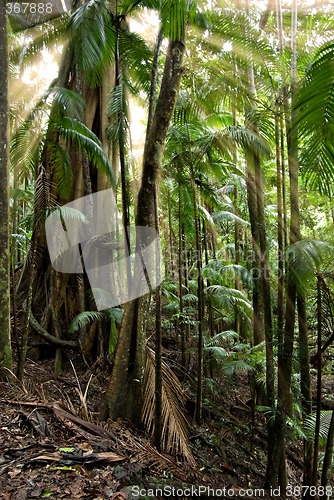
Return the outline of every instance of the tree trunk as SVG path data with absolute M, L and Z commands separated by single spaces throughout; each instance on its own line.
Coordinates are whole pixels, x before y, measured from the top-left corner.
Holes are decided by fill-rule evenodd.
M 283 492 L 286 488 L 285 449 L 285 435 L 286 417 L 291 414 L 292 408 L 291 382 L 293 349 L 297 290 L 295 281 L 288 268 L 288 281 L 285 314 L 285 328 L 283 341 L 278 354 L 278 398 L 275 422 L 276 442 L 268 461 L 271 465 L 267 470 L 267 479 L 272 486 L 280 486 Z M 290 244 L 294 243 L 300 239 L 299 208 L 298 175 L 298 147 L 296 131 L 291 125 L 292 119 L 286 94 L 284 91 L 284 105 L 286 124 L 286 130 L 290 184 Z M 291 45 L 292 54 L 291 65 L 291 100 L 295 94 L 297 73 L 296 68 L 297 4 L 293 0 L 292 11 L 292 22 Z
M 180 327 L 181 347 L 181 364 L 183 377 L 185 374 L 187 362 L 186 359 L 186 335 L 184 317 L 183 294 L 184 296 L 183 283 L 184 266 L 185 267 L 183 248 L 184 246 L 183 221 L 183 215 L 181 182 L 178 178 L 178 224 L 179 224 L 178 231 L 178 277 L 179 299 L 179 309 L 180 319 L 179 323 Z
M 0 366 L 12 371 L 11 333 L 10 326 L 10 261 L 9 238 L 9 122 L 8 99 L 8 33 L 7 24 L 6 3 L 4 0 L 0 0 L 0 59 L 2 62 L 2 68 L 0 74 L 0 179 L 0 320 L 1 324 L 0 337 Z M 8 378 L 8 373 L 1 369 L 0 374 L 0 379 L 4 380 Z
M 306 313 L 306 301 L 304 296 L 298 296 L 297 299 L 298 319 L 299 331 L 299 355 L 300 377 L 300 384 L 302 401 L 303 419 L 312 413 L 312 395 L 310 369 L 310 361 L 309 350 L 308 333 Z M 303 483 L 306 487 L 312 484 L 313 444 L 307 440 L 304 440 L 304 466 Z
M 198 322 L 198 337 L 197 360 L 197 386 L 196 409 L 196 413 L 195 417 L 198 424 L 200 424 L 202 419 L 203 382 L 203 352 L 204 348 L 203 341 L 204 303 L 202 268 L 202 253 L 200 237 L 200 232 L 198 211 L 197 196 L 195 184 L 193 168 L 191 168 L 191 184 L 193 200 L 194 220 L 195 229 L 196 249 L 197 279 L 198 310 L 197 316 Z
M 325 488 L 330 484 L 332 461 L 334 442 L 334 411 L 332 411 L 332 414 L 327 438 L 325 454 L 323 462 L 323 467 L 321 481 L 321 485 Z M 326 499 L 333 495 L 326 495 L 326 494 L 322 496 Z
M 117 347 L 114 366 L 106 393 L 106 407 L 102 412 L 102 416 L 114 418 L 120 417 L 127 418 L 138 426 L 142 419 L 143 390 L 145 337 L 142 327 L 141 320 L 142 298 L 140 297 L 126 304 Z M 168 48 L 160 91 L 153 119 L 145 145 L 141 186 L 138 194 L 136 226 L 154 227 L 155 210 L 154 193 L 159 172 L 163 158 L 164 147 L 169 126 L 177 97 L 182 71 L 181 67 L 184 50 L 184 43 L 177 41 L 170 41 Z M 140 251 L 141 247 L 149 242 L 140 240 L 140 235 L 137 230 L 136 254 Z M 136 269 L 135 271 L 134 282 L 136 282 Z
M 162 417 L 162 377 L 163 379 L 162 370 L 162 339 L 161 316 L 162 311 L 161 298 L 161 285 L 159 284 L 156 289 L 155 298 L 156 311 L 155 324 L 156 328 L 155 335 L 155 357 L 154 355 L 155 363 L 155 444 L 159 452 L 161 451 L 162 441 L 163 422 Z M 158 187 L 156 183 L 155 204 L 155 228 L 157 232 L 159 236 L 158 198 Z M 161 267 L 160 258 L 157 258 L 156 265 L 156 273 L 158 284 L 160 280 Z M 160 255 L 159 248 L 156 248 L 156 256 Z
M 322 388 L 322 368 L 321 364 L 322 358 L 322 324 L 323 320 L 322 315 L 322 303 L 321 284 L 321 280 L 320 276 L 317 276 L 317 388 L 316 411 L 316 420 L 314 440 L 314 455 L 313 460 L 312 481 L 312 485 L 316 486 L 318 481 L 318 463 L 319 441 L 320 422 L 321 414 Z

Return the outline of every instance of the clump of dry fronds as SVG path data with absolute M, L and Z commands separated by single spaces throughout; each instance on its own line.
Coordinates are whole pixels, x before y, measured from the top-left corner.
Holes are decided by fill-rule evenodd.
M 67 398 L 69 405 L 69 407 L 73 412 L 78 414 L 82 418 L 90 422 L 93 420 L 90 412 L 87 406 L 87 400 L 88 390 L 94 374 L 91 374 L 86 386 L 85 390 L 83 391 L 76 371 L 74 365 L 70 359 L 70 363 L 76 379 L 77 386 L 75 389 L 80 399 L 80 407 L 78 412 L 76 412 L 69 398 Z
M 191 465 L 195 465 L 195 461 L 188 444 L 188 429 L 189 425 L 185 413 L 185 395 L 181 384 L 170 368 L 162 361 L 162 435 L 161 439 L 162 447 L 166 452 L 180 456 Z M 146 352 L 147 356 L 146 365 L 144 395 L 143 422 L 148 432 L 154 436 L 155 426 L 154 416 L 155 412 L 155 352 L 147 346 Z

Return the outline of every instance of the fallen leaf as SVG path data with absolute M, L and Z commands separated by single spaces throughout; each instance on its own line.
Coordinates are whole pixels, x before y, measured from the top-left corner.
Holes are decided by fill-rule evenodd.
M 22 469 L 15 468 L 8 470 L 8 475 L 12 478 L 13 478 L 21 474 L 22 473 Z
M 53 494 L 50 490 L 46 489 L 42 492 L 41 496 L 42 498 L 44 497 L 48 497 L 53 495 Z
M 83 451 L 92 452 L 93 452 L 93 450 L 92 446 L 88 443 L 81 443 L 77 445 L 78 447 L 79 448 L 83 450 Z

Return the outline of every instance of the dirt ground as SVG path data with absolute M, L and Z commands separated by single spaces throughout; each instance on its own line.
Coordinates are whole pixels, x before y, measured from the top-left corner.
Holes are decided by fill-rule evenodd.
M 199 485 L 202 498 L 241 498 L 244 490 L 248 491 L 247 498 L 272 498 L 266 493 L 256 492 L 256 488 L 262 488 L 265 471 L 265 423 L 258 417 L 253 427 L 251 412 L 247 401 L 249 394 L 242 379 L 235 380 L 225 392 L 224 400 L 204 404 L 204 422 L 202 426 L 190 428 L 189 435 L 191 449 L 196 463 L 195 467 L 183 462 L 181 458 L 158 453 L 152 445 L 150 438 L 143 433 L 139 433 L 130 423 L 122 420 L 104 423 L 99 422 L 98 409 L 106 382 L 106 374 L 96 366 L 88 370 L 74 361 L 72 366 L 67 362 L 61 377 L 54 377 L 52 360 L 35 361 L 27 360 L 24 385 L 20 386 L 0 383 L 0 498 L 6 500 L 20 500 L 40 498 L 105 500 L 109 499 L 154 498 L 182 498 L 182 490 L 187 498 L 197 498 Z M 289 482 L 299 485 L 302 473 L 298 449 L 292 449 L 288 468 Z M 153 494 L 156 488 L 165 488 L 165 495 Z M 189 412 L 193 404 L 189 400 Z

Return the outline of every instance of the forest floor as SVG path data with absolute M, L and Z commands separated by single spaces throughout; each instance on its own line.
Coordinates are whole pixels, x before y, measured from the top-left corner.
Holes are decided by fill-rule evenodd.
M 53 360 L 31 361 L 26 362 L 24 385 L 20 387 L 4 383 L 0 383 L 0 498 L 6 500 L 20 500 L 40 498 L 105 500 L 109 499 L 180 498 L 280 498 L 263 490 L 266 458 L 266 430 L 264 418 L 257 414 L 255 420 L 249 405 L 250 394 L 246 375 L 221 380 L 223 397 L 205 400 L 202 426 L 190 426 L 189 433 L 190 447 L 197 466 L 192 466 L 178 458 L 158 453 L 147 436 L 133 428 L 127 421 L 120 420 L 106 423 L 99 422 L 98 410 L 106 383 L 106 373 L 96 365 L 88 370 L 82 366 L 80 359 L 76 357 L 73 361 L 76 372 L 68 361 L 64 363 L 64 371 L 58 378 L 53 374 Z M 300 452 L 301 446 L 291 445 L 288 454 L 288 482 L 292 485 L 301 485 L 302 468 Z M 165 488 L 163 494 L 153 492 L 157 488 Z M 188 407 L 193 412 L 194 404 L 190 399 Z M 88 386 L 87 397 L 83 394 Z

